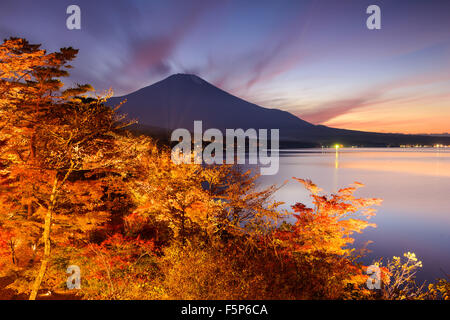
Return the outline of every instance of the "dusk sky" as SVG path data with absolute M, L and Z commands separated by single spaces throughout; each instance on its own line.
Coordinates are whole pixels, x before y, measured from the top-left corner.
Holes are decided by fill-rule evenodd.
M 229 92 L 261 106 L 286 110 L 310 122 L 342 128 L 381 132 L 432 133 L 450 132 L 450 1 L 412 0 L 368 1 L 362 0 L 260 1 L 74 1 L 0 0 L 0 35 L 3 39 L 11 36 L 24 37 L 34 43 L 42 43 L 45 49 L 55 50 L 66 45 L 81 49 L 70 78 L 73 82 L 90 83 L 100 92 L 112 88 L 117 96 L 126 94 L 153 83 L 175 73 L 193 73 Z M 368 30 L 366 26 L 366 7 L 374 3 L 381 7 L 382 30 Z M 81 30 L 67 30 L 66 25 L 66 7 L 75 3 L 81 7 Z

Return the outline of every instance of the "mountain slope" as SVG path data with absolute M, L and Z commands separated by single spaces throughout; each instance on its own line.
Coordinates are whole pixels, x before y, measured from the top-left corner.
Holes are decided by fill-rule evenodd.
M 194 120 L 202 120 L 204 128 L 216 128 L 220 129 L 231 128 L 294 128 L 313 127 L 313 125 L 296 117 L 289 113 L 281 110 L 264 108 L 248 102 L 232 95 L 214 86 L 202 79 L 194 75 L 182 74 L 177 74 L 125 96 L 111 99 L 115 103 L 127 98 L 126 103 L 121 111 L 127 113 L 130 118 L 138 118 L 140 124 L 174 129 L 179 128 L 192 129 Z
M 203 120 L 203 130 L 210 128 L 217 128 L 221 130 L 242 128 L 269 129 L 280 129 L 280 139 L 290 145 L 300 144 L 314 145 L 338 143 L 369 146 L 379 146 L 405 144 L 417 144 L 450 143 L 450 138 L 439 137 L 373 133 L 338 129 L 313 125 L 285 111 L 266 108 L 253 104 L 230 94 L 216 87 L 204 80 L 194 75 L 186 74 L 175 74 L 161 81 L 122 97 L 114 97 L 108 101 L 112 106 L 126 99 L 127 101 L 119 111 L 127 114 L 129 119 L 137 119 L 140 128 L 151 128 L 158 127 L 168 131 L 178 128 L 185 128 L 192 131 L 194 120 Z

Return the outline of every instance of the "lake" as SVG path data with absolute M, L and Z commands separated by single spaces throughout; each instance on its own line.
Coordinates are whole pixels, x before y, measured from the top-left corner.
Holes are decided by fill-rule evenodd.
M 372 251 L 361 261 L 369 265 L 374 259 L 397 257 L 408 251 L 414 252 L 423 263 L 423 268 L 417 274 L 417 280 L 431 282 L 437 277 L 445 278 L 445 273 L 450 274 L 450 148 L 354 148 L 342 148 L 337 151 L 333 149 L 301 149 L 280 151 L 280 168 L 278 174 L 271 176 L 261 176 L 260 181 L 261 185 L 280 184 L 293 177 L 310 179 L 327 193 L 331 193 L 356 181 L 366 185 L 357 191 L 356 195 L 362 197 L 372 197 L 384 199 L 382 205 L 378 207 L 377 215 L 369 220 L 377 224 L 376 228 L 369 227 L 361 234 L 356 234 L 355 246 L 360 247 L 368 240 L 374 241 L 367 247 Z M 307 193 L 298 182 L 292 180 L 275 194 L 275 200 L 287 202 L 283 208 L 288 208 L 296 202 L 311 203 Z

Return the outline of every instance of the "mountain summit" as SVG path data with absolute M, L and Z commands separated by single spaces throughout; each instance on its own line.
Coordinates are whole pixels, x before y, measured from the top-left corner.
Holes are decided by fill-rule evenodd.
M 313 146 L 328 145 L 337 143 L 364 146 L 384 146 L 404 144 L 433 144 L 437 143 L 450 144 L 450 138 L 442 137 L 373 133 L 331 128 L 319 125 L 314 125 L 299 118 L 286 111 L 261 107 L 232 95 L 197 76 L 192 74 L 174 74 L 156 83 L 124 96 L 111 98 L 108 104 L 115 105 L 126 99 L 127 101 L 120 110 L 131 119 L 137 119 L 140 128 L 159 128 L 159 132 L 166 132 L 179 128 L 186 128 L 192 132 L 194 121 L 199 120 L 203 121 L 203 130 L 214 128 L 220 129 L 224 133 L 224 129 L 280 129 L 280 139 L 285 142 L 283 146 Z
M 128 95 L 111 99 L 115 103 L 122 100 L 127 99 L 127 103 L 121 108 L 121 112 L 127 113 L 129 117 L 138 119 L 140 124 L 144 125 L 162 127 L 168 129 L 184 128 L 192 130 L 194 120 L 201 120 L 205 129 L 210 128 L 227 129 L 240 128 L 244 129 L 253 128 L 257 129 L 262 128 L 277 128 L 294 129 L 315 127 L 313 125 L 287 112 L 275 109 L 264 108 L 246 101 L 230 94 L 220 89 L 199 77 L 192 74 L 174 74 L 161 81 L 132 93 Z

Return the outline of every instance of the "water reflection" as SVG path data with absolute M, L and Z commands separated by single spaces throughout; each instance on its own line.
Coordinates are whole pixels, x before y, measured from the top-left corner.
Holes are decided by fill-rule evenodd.
M 339 151 L 340 150 L 336 149 L 335 158 L 335 168 L 338 169 L 339 167 Z
M 357 195 L 384 199 L 383 205 L 379 208 L 377 216 L 373 220 L 379 227 L 367 230 L 356 238 L 359 244 L 371 239 L 375 242 L 369 247 L 372 251 L 367 260 L 382 257 L 392 257 L 406 251 L 413 251 L 423 260 L 424 268 L 417 278 L 431 280 L 435 277 L 443 277 L 443 271 L 450 273 L 450 199 L 448 195 L 450 188 L 450 149 L 355 149 L 332 149 L 289 150 L 281 152 L 280 171 L 276 176 L 262 176 L 263 184 L 280 184 L 293 176 L 310 179 L 328 192 L 333 192 L 356 181 L 364 183 L 366 187 L 359 190 Z M 296 182 L 291 182 L 280 190 L 275 196 L 277 200 L 286 202 L 286 208 L 298 201 L 309 203 L 307 195 Z

